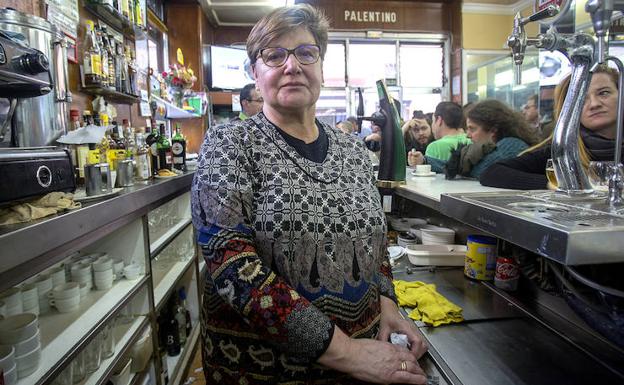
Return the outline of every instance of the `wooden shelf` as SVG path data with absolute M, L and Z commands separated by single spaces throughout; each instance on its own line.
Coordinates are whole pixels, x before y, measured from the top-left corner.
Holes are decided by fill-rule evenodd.
M 125 104 L 134 104 L 139 102 L 140 100 L 139 96 L 122 93 L 117 91 L 105 88 L 95 87 L 82 87 L 81 91 L 88 94 L 102 96 L 108 99 L 113 102 Z
M 146 33 L 142 26 L 140 27 L 131 22 L 128 18 L 124 16 L 111 6 L 109 5 L 93 3 L 89 3 L 85 1 L 84 4 L 84 8 L 92 14 L 129 38 L 134 40 L 138 39 L 142 39 L 146 37 Z

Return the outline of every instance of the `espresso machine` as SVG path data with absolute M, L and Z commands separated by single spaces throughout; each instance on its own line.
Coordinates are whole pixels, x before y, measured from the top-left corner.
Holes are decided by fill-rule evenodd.
M 0 175 L 2 179 L 0 186 L 0 205 L 6 204 L 55 191 L 72 191 L 76 188 L 71 159 L 68 150 L 53 146 L 55 139 L 67 128 L 62 117 L 64 110 L 58 106 L 59 101 L 66 103 L 70 96 L 65 85 L 59 88 L 58 80 L 62 80 L 57 69 L 60 58 L 65 58 L 63 45 L 46 44 L 40 37 L 42 32 L 52 36 L 62 36 L 56 28 L 42 19 L 6 9 L 0 9 Z M 44 46 L 48 52 L 29 46 L 29 38 Z M 51 61 L 49 55 L 55 52 L 62 53 Z

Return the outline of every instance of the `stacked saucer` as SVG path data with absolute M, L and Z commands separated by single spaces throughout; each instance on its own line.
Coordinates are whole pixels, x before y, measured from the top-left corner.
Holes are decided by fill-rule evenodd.
M 455 231 L 449 228 L 433 226 L 421 229 L 421 239 L 423 245 L 445 245 L 454 244 L 455 236 Z

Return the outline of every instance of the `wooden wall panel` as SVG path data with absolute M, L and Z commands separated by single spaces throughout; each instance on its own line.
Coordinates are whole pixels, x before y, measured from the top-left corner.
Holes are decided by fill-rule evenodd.
M 214 30 L 214 40 L 209 44 L 220 45 L 245 44 L 248 36 L 251 30 L 251 27 L 220 27 Z
M 44 0 L 2 0 L 0 3 L 0 7 L 7 7 L 12 8 L 18 11 L 42 17 L 42 4 Z
M 176 53 L 177 49 L 181 47 L 185 60 L 185 64 L 193 69 L 198 79 L 193 88 L 195 90 L 200 91 L 203 83 L 201 52 L 202 37 L 201 30 L 201 20 L 204 16 L 198 4 L 189 4 L 167 3 L 166 9 L 169 43 L 169 57 L 170 63 L 175 63 Z

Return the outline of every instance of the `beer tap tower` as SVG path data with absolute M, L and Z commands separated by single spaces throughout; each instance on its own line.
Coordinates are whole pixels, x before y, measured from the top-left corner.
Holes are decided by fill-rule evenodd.
M 557 7 L 552 5 L 526 18 L 522 18 L 519 13 L 515 15 L 513 30 L 506 43 L 511 49 L 514 62 L 516 66 L 515 81 L 521 83 L 521 67 L 527 45 L 552 51 L 559 50 L 571 61 L 572 71 L 570 82 L 564 103 L 554 130 L 551 149 L 553 162 L 558 184 L 558 191 L 571 195 L 587 195 L 594 192 L 581 162 L 578 144 L 579 136 L 580 119 L 588 87 L 591 80 L 591 71 L 598 65 L 610 60 L 617 64 L 620 73 L 624 75 L 624 67 L 619 59 L 605 55 L 608 50 L 607 36 L 614 7 L 614 0 L 589 0 L 586 5 L 586 11 L 590 13 L 595 31 L 595 37 L 585 33 L 563 34 L 557 32 L 551 27 L 548 31 L 533 38 L 527 38 L 524 26 L 528 23 L 554 16 L 559 12 Z M 608 201 L 611 207 L 622 205 L 622 195 L 623 179 L 618 167 L 616 166 L 610 176 Z M 622 109 L 624 86 L 624 76 L 620 76 L 619 87 L 619 96 L 615 158 L 616 165 L 620 163 L 622 136 Z

